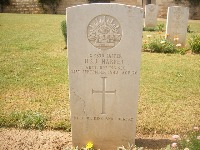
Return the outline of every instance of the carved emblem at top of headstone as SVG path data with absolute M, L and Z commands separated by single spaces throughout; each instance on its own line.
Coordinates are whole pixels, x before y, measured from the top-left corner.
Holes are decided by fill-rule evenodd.
M 178 7 L 178 8 L 174 10 L 175 19 L 178 20 L 180 20 L 183 14 L 182 13 L 184 12 L 181 11 L 181 7 Z
M 99 15 L 91 20 L 88 26 L 87 31 L 87 36 L 90 43 L 95 47 L 102 50 L 107 50 L 112 48 L 116 46 L 120 41 L 122 37 L 122 30 L 120 25 L 117 19 L 111 16 L 107 15 Z
M 155 6 L 154 5 L 150 5 L 149 8 L 150 12 L 154 12 L 155 10 Z

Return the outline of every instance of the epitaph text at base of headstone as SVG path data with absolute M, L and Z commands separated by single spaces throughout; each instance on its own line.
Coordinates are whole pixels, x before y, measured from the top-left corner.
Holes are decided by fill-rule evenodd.
M 174 6 L 172 7 L 168 7 L 167 21 L 166 32 L 166 38 L 170 40 L 175 44 L 182 44 L 180 45 L 184 46 L 186 41 L 187 30 L 189 14 L 189 8 L 187 7 L 178 6 Z
M 113 4 L 97 4 L 83 5 L 67 8 L 68 53 L 69 67 L 68 66 L 70 89 L 70 105 L 71 111 L 72 139 L 73 145 L 81 147 L 86 145 L 86 143 L 90 142 L 94 143 L 95 148 L 103 150 L 116 150 L 117 147 L 123 145 L 134 144 L 135 137 L 138 94 L 139 87 L 140 67 L 141 50 L 142 40 L 142 25 L 143 11 L 141 8 L 119 4 Z
M 148 4 L 150 5 L 146 5 L 145 8 L 145 17 L 144 26 L 147 27 L 156 27 L 157 23 L 157 18 L 158 10 L 158 6 L 154 4 Z

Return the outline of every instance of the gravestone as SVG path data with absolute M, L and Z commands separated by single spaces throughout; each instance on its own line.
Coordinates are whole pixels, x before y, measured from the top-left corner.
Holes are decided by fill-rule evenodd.
M 157 18 L 158 10 L 158 6 L 154 4 L 148 4 L 150 5 L 146 5 L 145 8 L 145 19 L 144 26 L 147 27 L 155 27 L 157 24 Z
M 188 22 L 189 12 L 189 8 L 180 6 L 175 6 L 171 7 L 168 7 L 167 21 L 166 32 L 166 38 L 174 42 L 174 44 L 181 44 L 183 46 L 185 45 L 186 39 L 187 30 Z
M 87 142 L 92 142 L 96 148 L 100 148 L 102 150 L 116 150 L 117 147 L 123 145 L 134 144 L 135 136 L 136 117 L 139 85 L 140 63 L 142 39 L 142 23 L 143 11 L 141 8 L 119 4 L 101 4 L 88 4 L 67 8 L 68 54 L 68 65 L 69 80 L 71 117 L 72 131 L 72 139 L 73 145 L 81 147 L 86 145 Z

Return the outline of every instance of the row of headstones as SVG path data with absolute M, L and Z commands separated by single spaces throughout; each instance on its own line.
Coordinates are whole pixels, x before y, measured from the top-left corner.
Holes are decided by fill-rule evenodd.
M 121 4 L 87 4 L 89 5 L 84 5 L 67 8 L 67 19 L 68 53 L 69 67 L 68 65 L 69 81 L 71 118 L 72 130 L 72 139 L 73 145 L 81 147 L 90 141 L 93 142 L 96 147 L 102 150 L 116 150 L 116 147 L 123 145 L 134 144 L 135 140 L 137 107 L 138 103 L 141 54 L 142 40 L 143 16 L 143 9 L 139 7 L 123 5 Z M 170 7 L 168 14 L 168 25 L 167 33 L 171 35 L 178 35 L 180 39 L 182 35 L 186 33 L 182 30 L 187 26 L 186 20 L 188 12 L 187 8 L 177 7 Z
M 171 6 L 173 7 L 168 7 L 167 19 L 166 30 L 166 38 L 171 39 L 169 40 L 174 41 L 175 37 L 179 41 L 175 40 L 176 42 L 175 44 L 180 44 L 183 46 L 185 45 L 187 30 L 188 21 L 189 13 L 189 8 L 180 6 Z M 158 7 L 158 6 L 154 4 L 150 4 L 145 6 L 145 15 L 144 26 L 147 27 L 156 27 L 157 23 Z

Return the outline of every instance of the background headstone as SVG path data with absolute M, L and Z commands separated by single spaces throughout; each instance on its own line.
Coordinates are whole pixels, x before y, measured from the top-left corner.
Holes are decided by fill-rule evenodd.
M 168 7 L 167 21 L 166 32 L 166 38 L 169 39 L 175 43 L 173 44 L 181 44 L 183 46 L 185 45 L 187 32 L 188 21 L 189 13 L 189 8 L 187 7 L 178 6 L 174 6 L 172 7 Z
M 136 117 L 139 85 L 140 63 L 142 39 L 142 26 L 143 12 L 142 8 L 118 4 L 90 4 L 67 8 L 68 54 L 69 66 L 68 70 L 69 74 L 70 90 L 70 105 L 71 111 L 72 139 L 73 145 L 81 147 L 85 145 L 89 142 L 93 142 L 95 147 L 104 150 L 116 150 L 117 147 L 123 145 L 134 144 L 135 136 Z
M 157 24 L 157 18 L 158 10 L 158 6 L 154 4 L 148 4 L 150 5 L 145 5 L 145 19 L 144 26 L 147 27 L 155 27 Z

